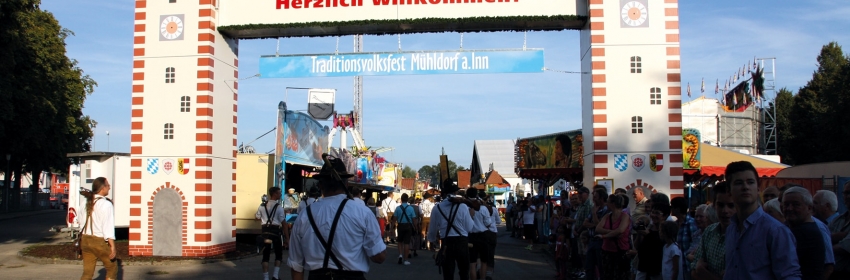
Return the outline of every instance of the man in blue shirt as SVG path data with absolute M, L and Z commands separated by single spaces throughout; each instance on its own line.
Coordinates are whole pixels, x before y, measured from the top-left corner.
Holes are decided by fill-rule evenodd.
M 727 230 L 725 247 L 726 255 L 726 271 L 723 279 L 800 279 L 801 275 L 799 263 L 796 252 L 795 239 L 788 227 L 773 219 L 764 212 L 759 204 L 758 185 L 758 174 L 755 168 L 749 161 L 730 162 L 725 171 L 725 177 L 730 186 L 738 210 Z
M 398 261 L 399 264 L 410 265 L 410 263 L 407 259 L 408 250 L 410 250 L 410 243 L 413 231 L 413 224 L 418 218 L 413 207 L 408 204 L 409 198 L 408 194 L 404 193 L 401 197 L 402 204 L 395 208 L 393 216 L 396 220 L 397 224 L 396 228 L 397 232 L 399 256 Z

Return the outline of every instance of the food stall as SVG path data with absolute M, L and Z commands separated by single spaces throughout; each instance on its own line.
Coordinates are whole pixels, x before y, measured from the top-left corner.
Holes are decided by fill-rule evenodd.
M 519 139 L 516 143 L 516 154 L 515 163 L 516 173 L 520 178 L 534 180 L 539 189 L 531 189 L 532 193 L 546 192 L 548 187 L 561 179 L 571 182 L 582 182 L 582 170 L 584 163 L 583 157 L 584 149 L 582 144 L 583 138 L 581 129 Z

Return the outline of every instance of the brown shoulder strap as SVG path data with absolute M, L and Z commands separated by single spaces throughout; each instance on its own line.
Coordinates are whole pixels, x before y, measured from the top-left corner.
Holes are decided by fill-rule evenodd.
M 88 227 L 91 221 L 92 213 L 93 215 L 93 210 L 95 206 L 98 201 L 106 197 L 99 197 L 94 199 L 91 209 L 87 209 L 87 213 L 86 220 L 85 224 L 81 232 L 83 234 L 87 227 L 90 231 L 90 235 L 93 235 L 93 225 L 92 227 Z M 113 202 L 107 198 L 105 199 L 111 203 Z

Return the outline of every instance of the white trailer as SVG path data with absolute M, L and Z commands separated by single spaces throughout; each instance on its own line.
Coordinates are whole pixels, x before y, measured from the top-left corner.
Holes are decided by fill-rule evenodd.
M 87 199 L 79 193 L 81 187 L 90 190 L 93 180 L 99 177 L 105 177 L 112 187 L 108 196 L 113 202 L 115 211 L 114 215 L 116 231 L 116 236 L 122 236 L 129 228 L 129 200 L 130 154 L 126 153 L 106 152 L 87 152 L 85 153 L 68 153 L 68 157 L 77 160 L 78 164 L 70 165 L 68 176 L 69 189 L 68 208 L 68 214 L 66 219 L 67 227 L 74 231 L 79 231 L 85 223 L 86 215 L 85 207 Z

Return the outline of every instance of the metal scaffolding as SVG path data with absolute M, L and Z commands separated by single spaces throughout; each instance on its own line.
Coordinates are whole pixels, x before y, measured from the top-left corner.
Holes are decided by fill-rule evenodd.
M 361 137 L 363 137 L 362 121 L 363 107 L 363 76 L 354 76 L 354 118 L 355 128 Z M 363 51 L 363 34 L 359 34 L 354 36 L 354 52 L 358 53 Z
M 776 58 L 771 57 L 769 58 L 757 58 L 759 66 L 763 69 L 764 87 L 763 98 L 760 99 L 759 106 L 761 114 L 760 122 L 761 126 L 759 146 L 759 150 L 760 154 L 769 155 L 776 155 L 778 146 L 776 114 L 776 107 L 775 103 L 776 99 L 775 62 Z

